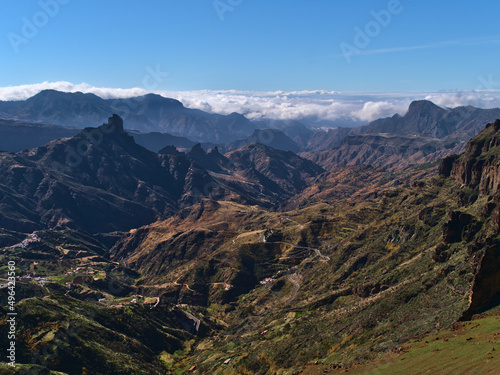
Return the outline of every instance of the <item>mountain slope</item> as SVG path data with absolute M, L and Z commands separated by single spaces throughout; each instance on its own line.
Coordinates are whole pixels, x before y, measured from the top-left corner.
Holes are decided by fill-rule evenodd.
M 313 162 L 302 158 L 290 151 L 285 151 L 274 149 L 266 145 L 254 143 L 222 155 L 217 146 L 207 153 L 198 143 L 185 156 L 209 171 L 211 175 L 226 186 L 246 197 L 253 197 L 255 202 L 262 206 L 271 208 L 303 190 L 317 178 L 324 170 Z M 175 148 L 168 146 L 159 152 L 174 155 L 179 153 Z
M 55 277 L 43 287 L 20 281 L 18 306 L 23 329 L 30 334 L 20 337 L 20 360 L 27 364 L 35 353 L 61 345 L 60 335 L 75 321 L 82 331 L 69 339 L 72 350 L 62 349 L 44 364 L 51 369 L 65 370 L 75 364 L 74 373 L 91 372 L 117 373 L 282 374 L 343 368 L 376 360 L 402 348 L 413 339 L 456 326 L 457 320 L 466 320 L 500 306 L 499 274 L 500 264 L 500 204 L 497 179 L 500 122 L 489 125 L 469 143 L 465 154 L 444 160 L 440 166 L 441 176 L 425 171 L 409 184 L 379 168 L 349 167 L 323 175 L 322 169 L 290 152 L 278 151 L 260 144 L 252 144 L 222 156 L 216 149 L 207 154 L 198 144 L 186 155 L 169 146 L 161 156 L 143 149 L 123 129 L 121 120 L 114 116 L 101 129 L 87 129 L 73 138 L 52 142 L 44 147 L 15 154 L 1 153 L 2 203 L 18 209 L 8 213 L 25 217 L 35 206 L 35 214 L 50 217 L 58 210 L 62 219 L 77 224 L 72 212 L 81 208 L 75 202 L 88 206 L 98 216 L 105 201 L 116 207 L 118 217 L 109 216 L 105 219 L 116 222 L 135 211 L 119 202 L 160 209 L 162 204 L 178 211 L 165 219 L 152 209 L 160 220 L 129 231 L 110 250 L 98 240 L 106 235 L 90 236 L 71 231 L 44 230 L 28 236 L 31 244 L 2 250 L 0 260 L 16 259 L 19 276 L 30 271 Z M 279 188 L 284 197 L 316 182 L 302 194 L 320 199 L 299 209 L 278 212 L 228 200 L 242 197 L 229 182 L 257 189 Z M 380 190 L 366 198 L 342 187 L 345 196 L 331 200 L 310 190 L 322 183 L 349 184 L 349 180 L 368 190 L 370 182 Z M 193 197 L 198 178 L 221 188 L 206 199 L 193 199 L 183 207 L 181 203 Z M 208 171 L 190 158 L 213 162 L 220 172 Z M 119 293 L 110 293 L 111 279 L 120 281 Z M 8 324 L 0 321 L 0 335 L 5 343 Z M 44 185 L 57 187 L 39 208 L 38 204 L 47 196 Z M 41 218 L 33 217 L 32 223 L 46 226 Z M 172 190 L 165 188 L 164 181 L 174 185 Z
M 339 166 L 352 165 L 366 165 L 381 166 L 393 172 L 399 172 L 411 166 L 433 162 L 451 154 L 459 152 L 464 148 L 465 143 L 456 141 L 445 141 L 435 138 L 400 134 L 379 133 L 373 134 L 348 135 L 337 148 L 327 151 L 305 153 L 300 154 L 329 169 L 334 169 Z
M 333 368 L 345 367 L 375 359 L 399 348 L 411 339 L 444 328 L 450 328 L 457 320 L 469 318 L 500 304 L 498 288 L 498 263 L 500 203 L 495 195 L 480 196 L 474 185 L 464 186 L 453 179 L 433 175 L 410 185 L 387 188 L 373 200 L 345 201 L 318 204 L 298 210 L 274 213 L 223 202 L 203 201 L 168 221 L 142 228 L 120 241 L 113 250 L 115 259 L 140 270 L 146 276 L 138 285 L 145 291 L 162 292 L 175 303 L 186 303 L 201 316 L 223 322 L 219 336 L 204 338 L 189 356 L 175 364 L 180 370 L 196 365 L 197 373 L 222 373 L 226 360 L 234 371 L 267 374 L 297 371 L 307 364 L 318 362 Z M 496 147 L 496 129 L 491 125 L 477 138 L 485 140 L 478 149 L 488 156 Z M 250 163 L 252 157 L 248 150 L 242 150 L 242 162 Z
M 302 158 L 289 151 L 283 151 L 277 150 L 259 143 L 254 143 L 228 153 L 224 156 L 232 163 L 232 168 L 244 176 L 248 176 L 267 188 L 275 184 L 279 186 L 280 192 L 285 197 L 295 194 L 304 189 L 320 174 L 324 172 L 322 168 L 310 161 Z
M 139 229 L 120 241 L 113 250 L 114 258 L 146 275 L 137 285 L 143 293 L 156 293 L 174 303 L 188 304 L 195 315 L 224 322 L 218 337 L 205 337 L 189 357 L 176 363 L 181 369 L 196 365 L 198 373 L 219 373 L 226 359 L 232 358 L 233 365 L 250 373 L 274 374 L 284 370 L 295 371 L 305 364 L 317 361 L 344 366 L 369 360 L 398 347 L 410 339 L 441 327 L 450 327 L 468 308 L 472 284 L 485 249 L 479 246 L 471 253 L 466 249 L 494 225 L 490 219 L 475 215 L 484 202 L 461 207 L 458 198 L 463 192 L 455 181 L 433 177 L 408 188 L 389 191 L 374 201 L 330 205 L 320 204 L 302 210 L 280 213 L 269 213 L 224 202 L 201 202 L 171 220 Z M 464 235 L 456 242 L 448 242 L 448 230 L 454 226 L 453 213 L 456 209 L 465 212 L 474 219 L 462 228 Z M 473 226 L 484 220 L 476 239 Z
M 330 150 L 339 146 L 347 135 L 352 131 L 352 128 L 338 127 L 340 128 L 330 129 L 326 132 L 324 131 L 313 133 L 308 139 L 305 149 L 311 151 L 319 151 Z

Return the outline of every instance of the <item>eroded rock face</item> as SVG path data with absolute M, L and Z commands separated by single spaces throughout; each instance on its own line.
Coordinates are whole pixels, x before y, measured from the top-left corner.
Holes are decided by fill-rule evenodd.
M 500 304 L 500 249 L 498 243 L 486 245 L 480 265 L 479 269 L 475 277 L 470 300 L 470 306 L 464 313 L 462 317 L 463 321 L 469 319 L 475 314 L 480 313 Z
M 448 159 L 443 160 L 440 169 L 445 176 L 449 170 L 449 175 L 471 188 L 477 188 L 482 195 L 493 195 L 499 192 L 500 188 L 500 119 L 492 123 L 488 124 L 484 130 L 482 131 L 468 143 L 465 153 L 464 153 L 454 160 Z M 450 171 L 450 162 L 453 164 Z
M 500 207 L 498 203 L 500 195 L 500 119 L 490 124 L 467 144 L 466 150 L 462 155 L 445 158 L 442 162 L 439 169 L 440 174 L 454 178 L 470 189 L 470 198 L 478 194 L 490 196 L 481 213 L 481 218 L 487 225 L 481 227 L 480 223 L 472 216 L 463 212 L 455 211 L 450 213 L 450 219 L 443 227 L 443 242 L 448 243 L 457 242 L 461 240 L 470 241 L 481 229 L 481 233 L 468 248 L 469 254 L 479 251 L 480 262 L 474 279 L 469 307 L 464 313 L 461 319 L 469 319 L 474 315 L 482 312 L 500 303 L 500 250 L 498 234 L 500 226 Z
M 451 155 L 445 158 L 444 158 L 440 164 L 439 169 L 438 171 L 440 175 L 447 177 L 449 177 L 453 168 L 453 165 L 456 160 L 459 156 L 457 155 Z
M 452 211 L 450 214 L 450 219 L 443 227 L 443 239 L 445 243 L 453 243 L 468 239 L 466 238 L 477 229 L 473 217 L 469 214 L 458 211 Z

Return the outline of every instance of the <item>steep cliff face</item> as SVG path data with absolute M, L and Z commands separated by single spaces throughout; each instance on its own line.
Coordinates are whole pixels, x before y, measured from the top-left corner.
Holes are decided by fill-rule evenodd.
M 444 159 L 441 164 L 439 170 L 441 175 L 450 176 L 458 181 L 471 190 L 472 195 L 480 194 L 489 197 L 480 214 L 479 222 L 474 220 L 470 215 L 458 212 L 452 213 L 450 221 L 443 228 L 445 242 L 453 242 L 461 239 L 468 240 L 475 238 L 468 246 L 468 252 L 480 260 L 474 279 L 469 307 L 463 314 L 462 319 L 469 319 L 475 314 L 480 313 L 500 303 L 500 239 L 499 235 L 500 223 L 500 119 L 491 123 L 467 144 L 466 151 L 459 156 L 454 155 Z M 484 225 L 478 225 L 481 221 Z
M 480 193 L 484 195 L 493 195 L 499 192 L 500 188 L 500 119 L 492 123 L 488 124 L 484 130 L 482 131 L 468 143 L 466 151 L 456 159 L 445 159 L 442 164 L 442 173 L 446 175 L 448 172 L 454 178 L 471 188 L 478 188 Z M 452 166 L 449 165 L 452 160 Z

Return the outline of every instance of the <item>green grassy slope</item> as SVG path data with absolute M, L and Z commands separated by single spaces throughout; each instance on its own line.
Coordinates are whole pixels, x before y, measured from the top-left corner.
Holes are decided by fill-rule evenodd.
M 477 375 L 498 374 L 500 366 L 500 316 L 496 315 L 456 324 L 452 329 L 429 335 L 402 348 L 398 354 L 394 354 L 375 362 L 360 366 L 349 368 L 348 373 L 354 375 L 397 375 L 401 374 L 410 375 L 425 374 L 446 375 L 457 374 Z M 320 366 L 316 367 L 312 366 L 300 374 L 311 375 L 322 373 L 333 374 L 345 373 L 346 369 L 324 372 L 326 368 Z

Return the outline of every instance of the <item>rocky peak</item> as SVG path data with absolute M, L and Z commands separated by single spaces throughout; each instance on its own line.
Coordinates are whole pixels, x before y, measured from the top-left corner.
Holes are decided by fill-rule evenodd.
M 217 146 L 213 146 L 215 147 L 207 154 L 210 155 L 214 155 L 212 156 L 220 155 L 220 154 L 219 150 Z
M 497 194 L 500 190 L 500 119 L 494 122 L 489 124 L 475 137 L 470 140 L 464 153 L 457 157 L 450 157 L 443 160 L 440 167 L 441 174 L 445 175 L 449 175 L 469 187 L 475 189 L 477 188 L 481 194 L 488 195 L 492 195 Z
M 427 100 L 416 100 L 418 101 L 413 101 L 410 105 L 408 111 L 408 113 L 416 112 L 417 113 L 423 112 L 425 113 L 431 111 L 445 111 L 444 109 Z
M 210 171 L 219 173 L 223 171 L 222 165 L 227 165 L 227 159 L 223 155 L 219 153 L 217 146 L 208 153 L 207 154 L 200 144 L 198 142 L 191 150 L 187 155 L 188 158 L 194 161 L 200 165 L 204 168 Z
M 179 154 L 179 152 L 175 146 L 171 145 L 165 147 L 158 152 L 159 154 L 174 155 Z
M 119 116 L 117 114 L 113 114 L 112 116 L 108 118 L 108 123 L 101 126 L 100 129 L 106 132 L 107 133 L 111 133 L 111 132 L 115 133 L 119 133 L 124 132 L 123 121 L 123 119 Z
M 197 144 L 193 146 L 191 150 L 187 155 L 190 158 L 196 161 L 198 161 L 199 158 L 202 158 L 206 156 L 206 152 L 202 148 L 200 143 L 197 143 Z

